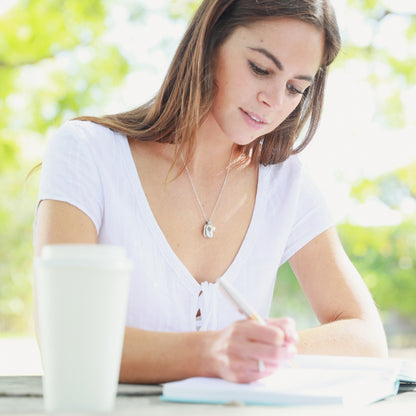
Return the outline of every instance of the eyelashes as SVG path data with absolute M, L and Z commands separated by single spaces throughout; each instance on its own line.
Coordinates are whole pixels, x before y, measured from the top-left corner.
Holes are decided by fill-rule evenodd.
M 289 84 L 288 87 L 287 87 L 290 93 L 305 96 L 307 95 L 307 89 L 306 89 L 303 91 L 298 89 L 291 84 Z
M 254 74 L 262 76 L 266 76 L 270 75 L 270 72 L 267 70 L 263 69 L 258 66 L 253 62 L 249 60 L 248 62 L 249 66 Z
M 269 71 L 260 67 L 250 60 L 248 60 L 248 63 L 249 67 L 253 73 L 257 76 L 262 77 L 267 77 L 273 74 Z M 288 84 L 287 89 L 290 95 L 299 95 L 306 96 L 308 91 L 309 87 L 304 90 L 301 90 L 297 88 L 292 84 Z

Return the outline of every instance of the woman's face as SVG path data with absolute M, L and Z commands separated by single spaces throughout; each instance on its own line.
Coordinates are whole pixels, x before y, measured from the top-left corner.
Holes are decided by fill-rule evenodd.
M 278 18 L 256 22 L 250 26 L 237 28 L 219 48 L 216 59 L 215 76 L 217 91 L 210 114 L 224 134 L 235 143 L 244 145 L 273 130 L 283 122 L 299 103 L 304 92 L 311 84 L 320 65 L 324 46 L 324 33 L 314 26 L 294 19 L 284 18 Z

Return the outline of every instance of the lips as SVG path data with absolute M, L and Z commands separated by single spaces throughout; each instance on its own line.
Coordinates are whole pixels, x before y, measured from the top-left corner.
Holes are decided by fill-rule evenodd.
M 258 115 L 254 113 L 250 112 L 248 112 L 240 108 L 240 110 L 244 119 L 249 126 L 257 130 L 263 128 L 267 123 L 265 120 Z

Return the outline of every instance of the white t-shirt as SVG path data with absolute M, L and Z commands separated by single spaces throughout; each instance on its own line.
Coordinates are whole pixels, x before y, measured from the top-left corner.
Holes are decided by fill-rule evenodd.
M 199 284 L 172 250 L 153 215 L 140 182 L 126 136 L 91 122 L 71 121 L 64 124 L 49 142 L 43 162 L 38 200 L 50 199 L 68 202 L 81 210 L 92 219 L 97 231 L 99 243 L 120 245 L 125 248 L 134 265 L 130 284 L 127 325 L 143 329 L 159 331 L 195 331 L 197 310 L 201 312 L 200 324 L 202 330 L 223 328 L 242 317 L 220 291 L 218 285 L 206 282 Z M 282 163 L 269 166 L 260 166 L 256 199 L 251 223 L 237 255 L 223 276 L 239 290 L 244 298 L 264 317 L 269 314 L 277 270 L 280 265 L 316 236 L 333 225 L 333 220 L 321 195 L 305 173 L 297 157 L 293 156 Z

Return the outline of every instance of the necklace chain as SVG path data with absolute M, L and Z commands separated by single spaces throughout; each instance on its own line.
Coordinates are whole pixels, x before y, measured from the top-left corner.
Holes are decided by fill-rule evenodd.
M 213 217 L 222 195 L 227 181 L 230 169 L 231 163 L 232 158 L 234 150 L 234 145 L 232 149 L 228 165 L 227 164 L 226 174 L 224 180 L 217 198 L 213 209 L 209 218 L 207 216 L 204 209 L 195 186 L 188 168 L 183 158 L 183 156 L 181 153 L 182 162 L 183 160 L 185 170 L 189 179 L 194 194 L 200 208 L 202 214 L 205 220 L 203 229 L 203 233 L 204 237 L 208 238 L 212 238 L 216 227 L 212 224 L 211 220 Z

